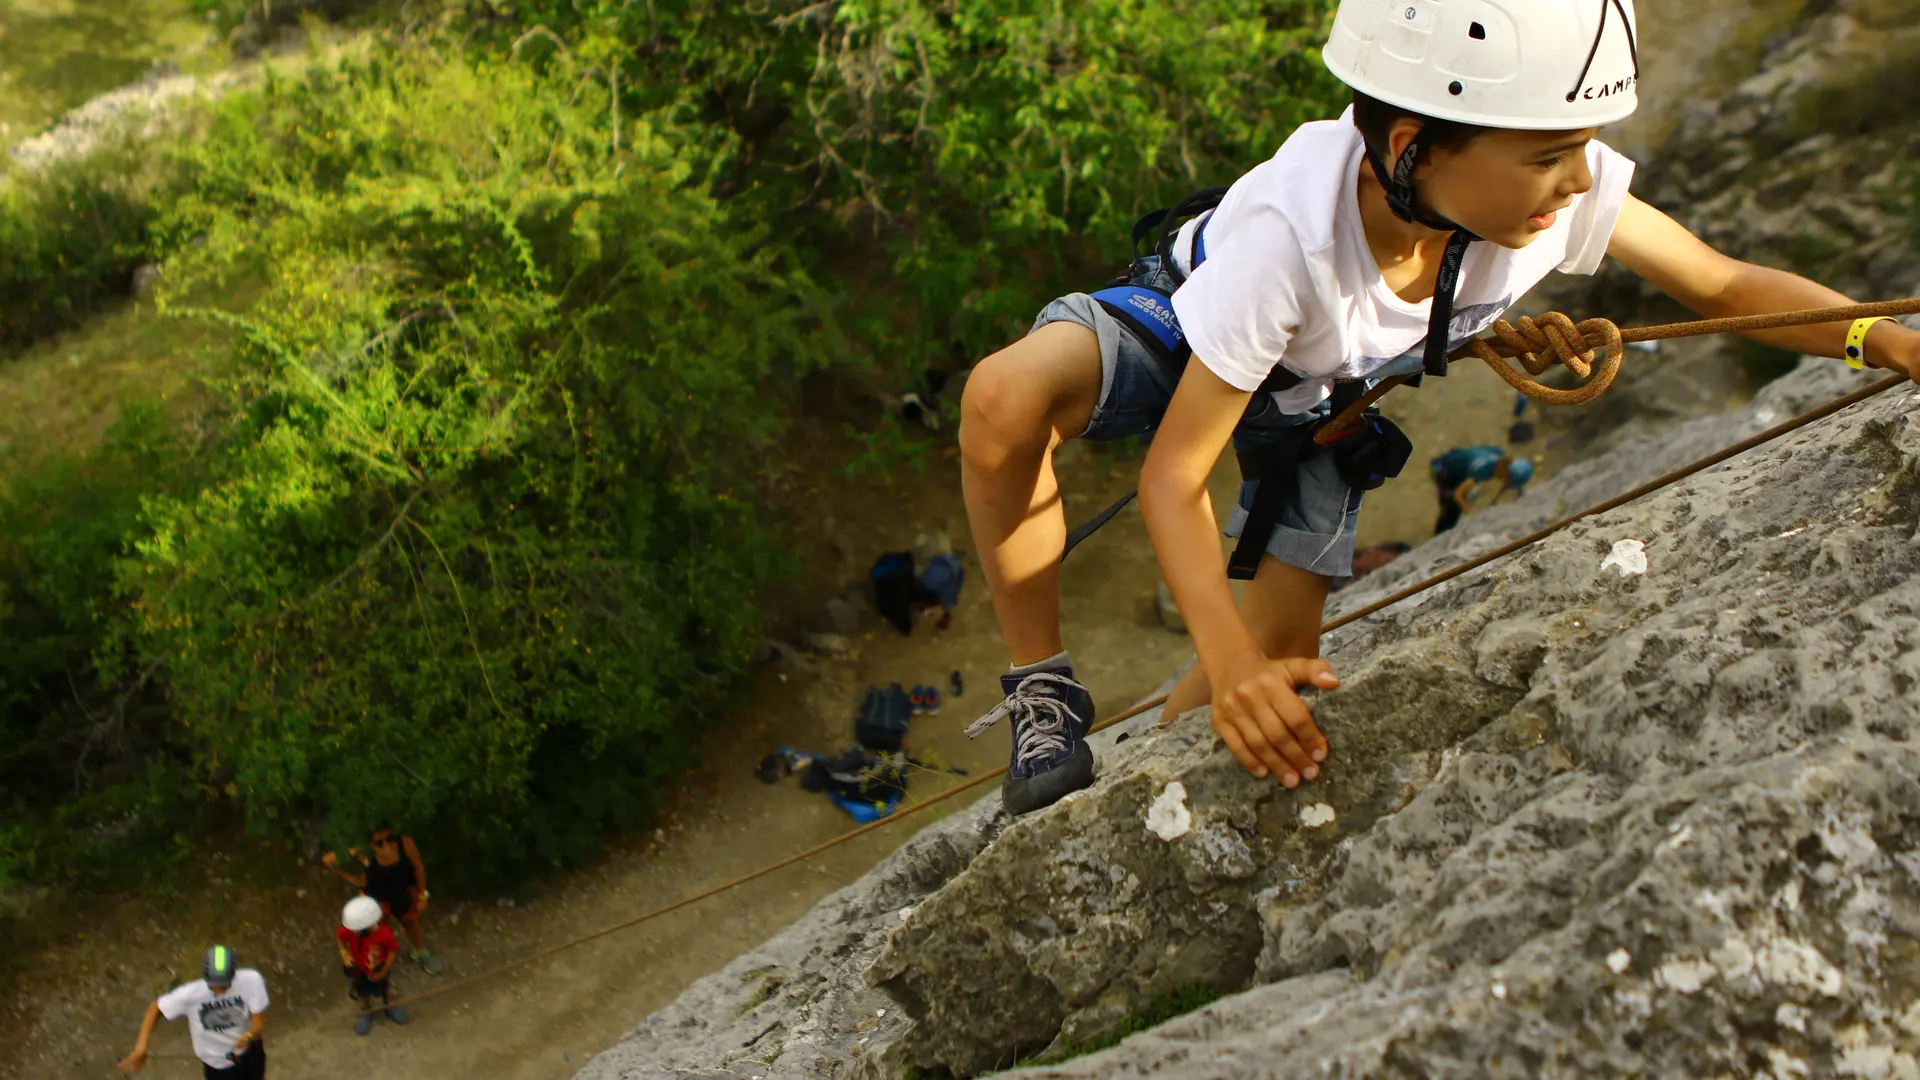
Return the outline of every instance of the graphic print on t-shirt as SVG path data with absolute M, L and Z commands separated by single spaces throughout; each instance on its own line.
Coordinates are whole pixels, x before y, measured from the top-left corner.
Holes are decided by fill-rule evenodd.
M 200 1026 L 209 1031 L 224 1034 L 234 1033 L 249 1022 L 251 1014 L 246 1005 L 238 995 L 231 995 L 210 1000 L 197 1007 Z
M 232 985 L 216 996 L 204 979 L 185 984 L 162 996 L 156 1002 L 163 1017 L 170 1020 L 188 1018 L 194 1054 L 204 1063 L 217 1069 L 225 1069 L 233 1064 L 236 1038 L 249 1028 L 253 1017 L 266 1011 L 270 1004 L 264 980 L 254 968 L 240 968 L 235 973 Z

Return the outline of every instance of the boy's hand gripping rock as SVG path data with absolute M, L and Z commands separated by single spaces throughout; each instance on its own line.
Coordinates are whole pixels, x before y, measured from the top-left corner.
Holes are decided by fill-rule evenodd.
M 1296 689 L 1303 687 L 1335 689 L 1340 683 L 1325 660 L 1292 658 L 1273 660 L 1255 657 L 1228 667 L 1214 684 L 1212 725 L 1235 757 L 1256 777 L 1274 776 L 1289 789 L 1317 777 L 1329 747 Z

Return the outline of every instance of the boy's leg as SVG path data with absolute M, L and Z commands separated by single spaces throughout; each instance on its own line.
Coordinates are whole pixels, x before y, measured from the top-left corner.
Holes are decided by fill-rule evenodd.
M 406 1010 L 397 1003 L 398 996 L 391 991 L 391 974 L 387 980 L 383 980 L 378 984 L 379 996 L 382 1003 L 384 1014 L 391 1022 L 400 1025 L 408 1023 L 410 1018 Z
M 1093 329 L 1061 320 L 1043 325 L 1025 338 L 981 361 L 969 376 L 963 396 L 960 436 L 963 490 L 971 532 L 1003 636 L 1015 666 L 1032 664 L 1061 653 L 1059 577 L 1067 526 L 1051 455 L 1056 447 L 1086 430 L 1102 385 L 1100 345 Z
M 1286 564 L 1270 554 L 1263 556 L 1254 580 L 1248 584 L 1243 595 L 1242 612 L 1254 639 L 1268 658 L 1317 658 L 1319 654 L 1319 629 L 1323 621 L 1325 604 L 1333 579 Z M 1162 716 L 1169 719 L 1211 702 L 1211 686 L 1200 664 L 1192 663 L 1170 692 Z
M 974 738 L 1005 718 L 1013 729 L 1008 771 L 1002 786 L 1003 806 L 1016 815 L 1040 809 L 1093 783 L 1094 755 L 1084 739 L 1096 713 L 1091 695 L 1077 677 L 1061 643 L 1059 580 L 1067 527 L 1052 454 L 1066 439 L 1088 435 L 1115 438 L 1145 430 L 1164 407 L 1166 393 L 1136 368 L 1145 361 L 1132 356 L 1123 377 L 1120 326 L 1086 294 L 1073 294 L 1049 305 L 1028 337 L 980 363 L 969 378 L 962 405 L 963 486 L 971 530 L 1014 669 L 1000 678 L 1004 699 L 966 729 Z M 1132 396 L 1120 392 L 1122 384 L 1137 388 Z

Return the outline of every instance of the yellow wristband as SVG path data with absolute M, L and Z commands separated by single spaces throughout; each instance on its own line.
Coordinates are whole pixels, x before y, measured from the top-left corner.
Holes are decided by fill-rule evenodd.
M 1860 370 L 1865 368 L 1865 337 L 1873 325 L 1882 321 L 1893 321 L 1887 316 L 1861 318 L 1853 322 L 1846 336 L 1845 359 L 1848 366 L 1853 369 Z

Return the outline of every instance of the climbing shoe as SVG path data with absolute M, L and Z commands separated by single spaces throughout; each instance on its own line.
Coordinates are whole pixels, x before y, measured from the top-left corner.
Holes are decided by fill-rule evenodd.
M 1068 794 L 1093 784 L 1093 753 L 1085 740 L 1094 718 L 1094 703 L 1088 690 L 1074 679 L 1071 668 L 1001 676 L 1004 701 L 968 727 L 965 734 L 975 738 L 1004 717 L 1012 719 L 1013 731 L 1010 764 L 1003 783 L 1003 803 L 1010 814 L 1021 815 L 1049 806 Z
M 363 1012 L 356 1016 L 354 1023 L 354 1030 L 357 1036 L 365 1036 L 369 1034 L 372 1026 L 372 1014 Z
M 384 1009 L 385 1014 L 392 1023 L 403 1026 L 409 1023 L 410 1018 L 407 1012 L 401 1005 L 391 1005 Z
M 413 951 L 412 958 L 424 972 L 430 975 L 437 976 L 441 975 L 444 969 L 440 960 L 429 950 L 421 949 Z

